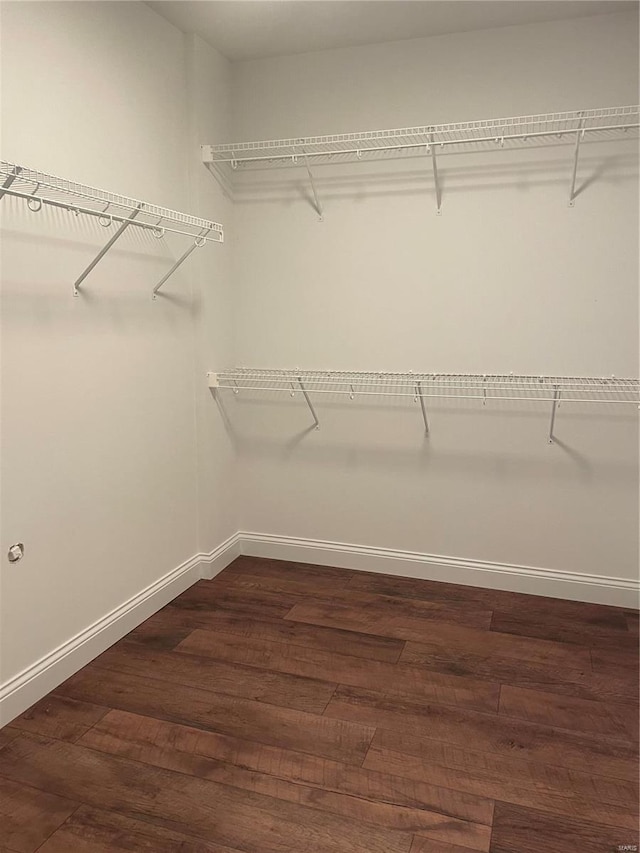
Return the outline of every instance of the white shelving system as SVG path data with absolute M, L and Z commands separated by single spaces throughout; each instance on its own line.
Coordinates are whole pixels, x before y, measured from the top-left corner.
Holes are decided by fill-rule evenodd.
M 556 412 L 559 403 L 594 403 L 609 406 L 640 404 L 640 379 L 612 377 L 585 377 L 479 374 L 449 374 L 437 373 L 321 371 L 236 368 L 208 374 L 209 387 L 215 391 L 229 390 L 236 394 L 245 391 L 287 393 L 293 396 L 299 391 L 303 396 L 319 429 L 319 419 L 309 396 L 319 394 L 348 396 L 352 401 L 358 397 L 406 397 L 420 403 L 425 432 L 429 433 L 426 401 L 432 398 L 476 400 L 485 404 L 491 401 L 550 403 L 551 413 L 548 441 L 553 444 Z
M 211 172 L 226 185 L 235 172 L 250 169 L 267 169 L 299 166 L 307 169 L 318 214 L 322 217 L 322 210 L 310 165 L 337 163 L 356 163 L 367 159 L 428 156 L 431 162 L 436 190 L 437 212 L 441 212 L 441 195 L 437 165 L 437 152 L 550 144 L 573 143 L 572 170 L 568 203 L 573 207 L 579 147 L 586 136 L 595 140 L 618 139 L 639 126 L 639 107 L 635 105 L 511 117 L 404 128 L 273 140 L 202 145 L 202 159 Z
M 0 160 L 0 199 L 6 195 L 24 199 L 30 210 L 36 213 L 45 205 L 63 209 L 77 215 L 95 216 L 106 229 L 116 229 L 103 248 L 74 283 L 73 291 L 75 296 L 79 295 L 82 282 L 129 226 L 144 229 L 160 239 L 168 232 L 190 237 L 192 241 L 189 247 L 152 291 L 154 298 L 167 280 L 195 249 L 209 243 L 222 243 L 224 238 L 222 225 L 218 223 L 48 174 L 40 171 Z

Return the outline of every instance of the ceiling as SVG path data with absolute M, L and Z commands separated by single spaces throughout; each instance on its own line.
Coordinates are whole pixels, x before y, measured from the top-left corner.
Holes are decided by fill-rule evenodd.
M 146 4 L 187 34 L 195 32 L 229 59 L 235 61 L 399 40 L 538 22 L 558 20 L 637 9 L 639 3 L 626 0 L 466 0 L 151 0 Z

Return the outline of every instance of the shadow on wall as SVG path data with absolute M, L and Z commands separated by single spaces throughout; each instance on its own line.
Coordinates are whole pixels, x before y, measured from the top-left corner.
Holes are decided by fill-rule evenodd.
M 460 154 L 449 154 L 438 163 L 439 182 L 443 193 L 455 193 L 503 190 L 526 192 L 536 187 L 566 187 L 568 195 L 572 164 L 570 156 L 526 162 L 512 158 L 513 152 L 508 152 L 511 156 L 496 163 L 479 162 L 476 154 L 472 163 L 460 163 Z M 313 167 L 314 181 L 322 199 L 360 200 L 393 195 L 422 195 L 435 189 L 430 161 L 425 157 L 423 168 L 416 169 L 416 160 L 370 163 L 354 168 L 353 164 L 324 164 Z M 235 203 L 242 204 L 285 202 L 301 198 L 312 204 L 313 199 L 306 176 L 298 168 L 284 167 L 269 172 L 247 171 L 239 175 L 230 193 Z M 580 160 L 574 199 L 596 182 L 605 182 L 612 187 L 637 178 L 639 173 L 637 150 L 612 155 L 585 154 Z
M 94 313 L 92 322 L 110 326 L 114 311 L 125 324 L 144 322 L 143 316 L 131 315 L 131 310 L 140 299 L 151 304 L 152 289 L 171 266 L 183 247 L 179 238 L 158 239 L 142 229 L 128 229 L 83 282 L 78 299 L 73 300 L 73 283 L 113 235 L 113 229 L 101 228 L 94 219 L 47 207 L 32 213 L 17 199 L 4 198 L 1 203 L 4 270 L 2 288 L 7 310 L 11 309 L 11 322 L 30 324 L 35 316 L 44 321 L 49 315 L 58 314 L 59 334 L 67 334 L 70 328 L 64 324 L 64 317 L 70 317 L 67 300 L 87 306 L 99 306 L 104 313 Z M 161 291 L 157 296 L 174 307 L 193 313 L 194 308 L 185 271 L 178 270 L 171 285 L 175 292 Z
M 318 467 L 355 470 L 361 467 L 393 470 L 421 477 L 427 474 L 461 477 L 508 477 L 518 480 L 578 481 L 586 484 L 594 481 L 638 484 L 638 469 L 627 456 L 599 456 L 595 462 L 585 450 L 586 433 L 581 431 L 579 445 L 555 434 L 553 446 L 548 443 L 548 418 L 544 412 L 534 407 L 493 411 L 440 405 L 431 407 L 432 421 L 431 436 L 424 435 L 418 413 L 405 404 L 395 412 L 393 424 L 388 421 L 372 426 L 368 418 L 382 408 L 371 403 L 358 404 L 358 417 L 367 414 L 367 429 L 360 428 L 345 436 L 344 424 L 336 422 L 335 415 L 341 404 L 324 401 L 323 408 L 334 415 L 327 429 L 317 431 L 312 424 L 301 429 L 260 421 L 261 431 L 240 430 L 236 427 L 221 396 L 211 391 L 227 433 L 235 448 L 248 457 L 269 458 L 284 463 L 294 460 Z M 597 439 L 603 439 L 601 427 L 605 423 L 637 437 L 637 415 L 608 407 L 604 413 L 601 404 L 599 411 L 589 413 L 589 421 L 598 432 Z M 565 410 L 561 415 L 568 433 L 586 416 Z M 248 399 L 235 401 L 236 405 L 273 408 L 273 401 Z M 283 400 L 295 423 L 299 422 L 300 404 Z M 464 446 L 458 431 L 451 428 L 453 418 L 463 418 Z M 256 423 L 244 411 L 242 423 Z M 469 448 L 470 436 L 477 438 L 477 448 Z M 535 433 L 535 445 L 530 444 Z

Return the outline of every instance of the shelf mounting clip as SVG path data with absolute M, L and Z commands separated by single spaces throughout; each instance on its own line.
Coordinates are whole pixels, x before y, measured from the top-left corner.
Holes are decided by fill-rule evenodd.
M 139 202 L 136 207 L 125 221 L 120 226 L 116 232 L 105 245 L 94 259 L 86 268 L 74 283 L 73 296 L 79 296 L 80 292 L 80 285 L 98 263 L 132 223 L 141 211 L 143 207 L 143 203 Z
M 584 126 L 585 122 L 584 118 L 580 118 L 576 136 L 574 151 L 574 156 L 571 181 L 568 206 L 573 208 L 575 205 L 575 199 L 576 195 L 575 190 L 580 144 L 585 134 Z M 581 117 L 584 114 L 580 113 Z

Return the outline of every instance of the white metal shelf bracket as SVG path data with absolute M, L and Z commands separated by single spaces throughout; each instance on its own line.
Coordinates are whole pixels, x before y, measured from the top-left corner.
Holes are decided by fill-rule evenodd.
M 431 153 L 433 173 L 436 197 L 436 215 L 442 215 L 441 205 L 442 201 L 436 155 L 434 137 L 431 133 L 428 149 Z
M 584 125 L 585 123 L 584 118 L 581 118 L 579 124 L 574 149 L 574 155 L 570 190 L 569 195 L 569 207 L 575 207 L 575 189 L 579 154 L 580 144 L 584 136 Z
M 194 242 L 174 264 L 161 280 L 154 288 L 152 292 L 152 299 L 156 300 L 158 292 L 166 282 L 173 274 L 191 254 L 195 249 L 204 246 L 206 242 L 206 237 L 209 233 L 211 229 L 203 229 L 200 234 L 195 238 Z
M 313 205 L 318 215 L 318 220 L 322 222 L 324 218 L 323 208 L 318 196 L 313 174 L 310 167 L 307 154 L 303 148 L 302 153 L 312 192 L 314 201 Z
M 559 403 L 561 391 L 558 385 L 554 385 L 554 395 L 552 404 L 550 424 L 548 442 L 552 445 L 554 442 L 554 429 L 556 413 L 557 407 Z
M 429 426 L 426 408 L 425 400 L 423 395 L 422 382 L 418 381 L 416 386 L 417 396 L 419 397 L 425 428 L 425 434 L 429 436 Z
M 73 292 L 73 296 L 79 296 L 80 292 L 79 286 L 120 237 L 142 210 L 142 203 L 139 203 L 129 216 L 128 219 L 123 222 L 115 233 L 100 251 L 91 263 L 87 267 L 74 283 Z
M 313 417 L 315 424 L 315 429 L 319 430 L 320 426 L 318 418 L 315 410 L 312 404 L 307 391 L 301 377 L 298 377 L 298 383 Z

